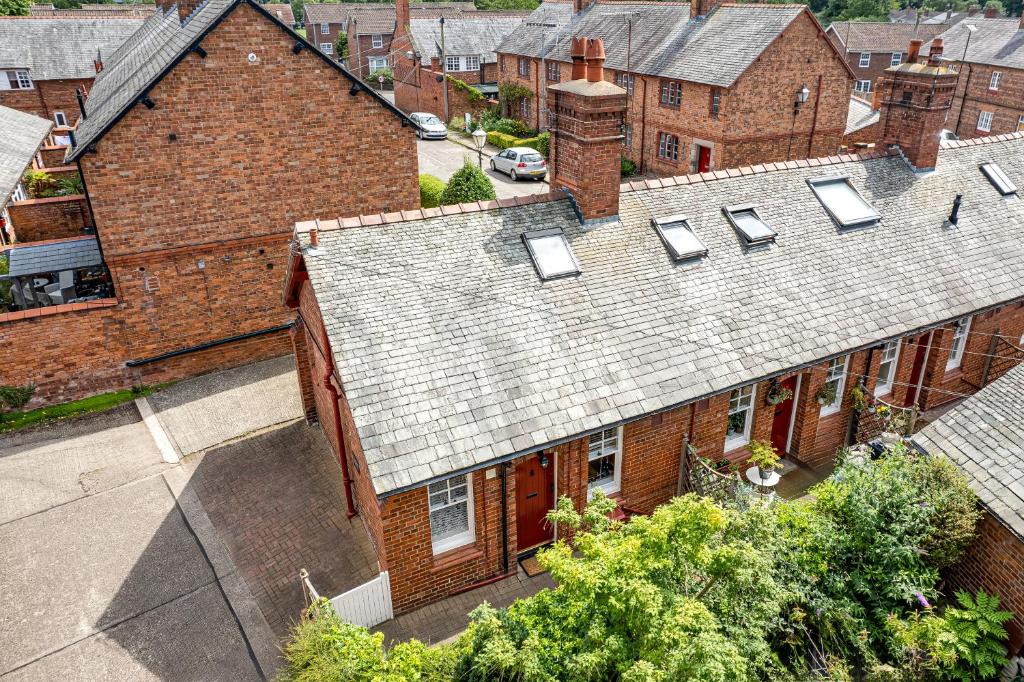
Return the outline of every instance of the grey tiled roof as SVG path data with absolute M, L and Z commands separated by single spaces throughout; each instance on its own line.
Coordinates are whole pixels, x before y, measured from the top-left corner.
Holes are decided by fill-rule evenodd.
M 36 152 L 42 144 L 53 125 L 52 121 L 0 105 L 0 210 L 4 207 Z
M 528 13 L 497 12 L 493 14 L 482 12 L 445 20 L 445 50 L 448 55 L 468 55 L 485 56 L 485 62 L 496 62 L 495 48 L 527 17 Z M 441 57 L 440 22 L 436 19 L 420 19 L 412 18 L 410 27 L 415 47 L 421 56 L 423 63 L 429 63 L 432 56 Z
M 0 68 L 29 68 L 33 80 L 92 78 L 96 76 L 94 60 L 99 51 L 105 61 L 144 23 L 142 18 L 53 18 L 31 17 L 18 18 L 0 17 Z
M 499 52 L 540 58 L 546 35 L 549 45 L 556 32 L 558 39 L 546 57 L 564 62 L 570 62 L 570 39 L 576 36 L 603 39 L 606 53 L 605 67 L 624 71 L 628 67 L 634 72 L 726 87 L 731 86 L 747 68 L 806 8 L 792 5 L 722 5 L 705 19 L 690 21 L 688 4 L 669 2 L 605 2 L 599 1 L 570 19 L 571 6 L 559 4 L 550 7 L 543 5 L 500 45 Z M 561 32 L 537 24 L 551 23 L 566 27 Z M 631 37 L 627 40 L 627 18 L 634 17 Z
M 28 246 L 15 246 L 7 251 L 9 260 L 9 277 L 33 275 L 94 266 L 103 263 L 96 237 L 83 237 Z
M 955 462 L 968 478 L 973 489 L 992 514 L 1008 526 L 1020 537 L 1024 538 L 1024 366 L 1018 366 L 914 435 L 913 439 L 932 455 L 943 454 Z
M 926 25 L 916 26 L 912 23 L 856 22 L 834 22 L 829 26 L 828 33 L 835 35 L 843 46 L 851 52 L 907 52 L 911 39 L 920 39 L 927 42 L 949 27 L 942 25 Z
M 944 44 L 943 55 L 948 59 L 1024 70 L 1024 29 L 1019 28 L 1019 19 L 997 19 L 971 18 L 956 25 L 941 34 Z M 973 26 L 977 28 L 967 45 L 968 26 Z M 930 47 L 930 43 L 922 51 L 927 53 Z
M 393 4 L 382 4 L 362 2 L 344 3 L 305 3 L 304 8 L 304 15 L 306 23 L 332 23 L 346 26 L 352 17 L 356 17 L 360 23 L 376 23 L 375 27 L 382 33 L 394 33 L 395 9 Z M 464 12 L 475 12 L 475 5 L 471 2 L 428 2 L 424 3 L 410 3 L 410 18 L 450 17 L 458 16 Z
M 619 220 L 591 229 L 582 228 L 567 200 L 320 233 L 321 254 L 305 258 L 377 494 L 387 494 L 466 468 L 509 457 L 686 402 L 1021 296 L 1024 291 L 1024 200 L 1004 200 L 977 169 L 979 163 L 997 158 L 1017 186 L 1024 186 L 1024 134 L 1008 140 L 943 149 L 935 173 L 917 176 L 900 156 L 861 160 L 820 167 L 803 167 L 622 193 Z M 810 177 L 846 175 L 883 217 L 880 225 L 866 229 L 839 231 L 805 182 Z M 562 228 L 581 264 L 581 276 L 541 282 L 520 237 L 537 228 Z M 649 222 L 655 216 L 686 214 L 710 253 L 702 262 L 675 264 Z M 720 208 L 749 201 L 778 233 L 777 244 L 746 252 Z M 956 194 L 964 194 L 958 228 L 943 224 Z
M 880 120 L 880 110 L 872 109 L 871 104 L 864 101 L 856 97 L 851 96 L 846 125 L 844 135 L 848 135 L 874 124 Z

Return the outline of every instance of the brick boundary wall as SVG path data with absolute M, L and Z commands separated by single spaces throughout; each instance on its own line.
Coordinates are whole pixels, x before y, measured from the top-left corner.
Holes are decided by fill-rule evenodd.
M 87 228 L 91 228 L 94 224 L 85 195 L 78 194 L 65 196 L 23 200 L 8 204 L 11 225 L 16 241 L 23 243 L 82 236 Z
M 68 146 L 43 146 L 39 152 L 40 157 L 45 167 L 56 167 L 63 166 L 66 152 Z

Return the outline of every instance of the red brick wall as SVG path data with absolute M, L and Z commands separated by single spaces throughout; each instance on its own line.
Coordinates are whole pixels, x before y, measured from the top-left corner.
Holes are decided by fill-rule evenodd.
M 395 104 L 402 110 L 408 112 L 430 112 L 445 121 L 444 106 L 444 86 L 436 79 L 443 74 L 421 66 L 415 75 L 406 82 L 395 80 Z M 470 103 L 467 93 L 448 83 L 448 120 L 463 118 L 466 111 L 475 116 L 487 106 L 485 101 Z M 462 80 L 461 76 L 476 75 L 476 80 L 463 82 L 472 83 L 479 83 L 479 72 L 458 73 L 453 76 Z
M 957 94 L 945 126 L 955 131 L 961 139 L 1003 134 L 1021 130 L 1020 119 L 1024 114 L 1024 70 L 975 64 L 960 64 L 961 76 Z M 981 110 L 994 114 L 990 133 L 978 130 L 977 125 Z M 999 71 L 1002 76 L 997 90 L 990 90 L 989 85 L 993 71 Z
M 621 495 L 627 508 L 643 513 L 648 513 L 675 495 L 677 489 L 680 460 L 684 435 L 688 432 L 693 409 L 693 404 L 626 424 L 623 428 L 623 473 Z
M 66 146 L 45 146 L 41 148 L 39 153 L 44 166 L 50 167 L 63 166 L 65 155 L 67 148 Z
M 8 209 L 14 234 L 17 241 L 22 243 L 81 236 L 87 228 L 94 224 L 84 195 L 70 195 L 68 196 L 24 200 L 8 204 Z
M 53 121 L 53 112 L 63 110 L 70 125 L 74 127 L 80 115 L 80 111 L 75 94 L 76 90 L 81 87 L 87 91 L 91 88 L 93 79 L 38 80 L 34 82 L 33 90 L 0 90 L 0 105 L 24 111 Z
M 369 57 L 383 57 L 391 59 L 393 34 L 382 34 L 383 45 L 378 48 L 372 46 L 372 35 L 367 34 L 355 36 L 350 28 L 349 33 L 349 52 L 348 63 L 352 71 L 362 79 L 370 74 L 369 63 Z

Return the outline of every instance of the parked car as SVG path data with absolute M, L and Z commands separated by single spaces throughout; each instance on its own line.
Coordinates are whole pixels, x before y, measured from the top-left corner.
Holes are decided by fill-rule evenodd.
M 448 133 L 447 127 L 438 117 L 433 114 L 425 112 L 416 112 L 409 115 L 410 119 L 417 125 L 417 137 L 420 139 L 447 139 Z
M 491 169 L 507 174 L 514 181 L 524 177 L 536 180 L 543 180 L 547 174 L 546 162 L 543 156 L 534 149 L 526 147 L 515 147 L 504 150 L 490 160 Z

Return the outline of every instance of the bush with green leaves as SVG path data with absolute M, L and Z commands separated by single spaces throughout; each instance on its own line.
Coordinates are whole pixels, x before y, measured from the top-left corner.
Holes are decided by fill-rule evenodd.
M 32 0 L 0 0 L 0 16 L 24 16 L 30 14 Z
M 487 141 L 488 143 L 501 149 L 505 149 L 516 146 L 519 141 L 517 137 L 496 131 L 487 132 Z
M 494 122 L 491 130 L 518 138 L 528 137 L 533 131 L 523 122 L 513 118 L 501 118 Z
M 393 82 L 393 70 L 389 67 L 383 67 L 385 68 L 376 69 L 372 71 L 366 76 L 365 81 L 374 86 L 385 85 L 391 85 Z M 383 81 L 379 80 L 383 77 Z
M 6 385 L 0 385 L 0 420 L 2 420 L 4 414 L 8 412 L 13 412 L 20 411 L 31 399 L 36 389 L 35 383 L 30 383 L 22 386 Z
M 419 174 L 420 201 L 422 208 L 434 208 L 440 206 L 441 196 L 445 188 L 445 183 L 440 179 L 430 174 Z
M 467 156 L 462 167 L 452 175 L 440 197 L 440 205 L 447 205 L 485 200 L 492 200 L 496 198 L 495 189 L 489 177 L 473 162 Z
M 517 140 L 515 146 L 519 146 L 528 147 L 536 150 L 547 159 L 549 154 L 550 136 L 550 132 L 545 132 L 536 136 Z
M 633 177 L 637 172 L 637 166 L 633 161 L 623 156 L 620 162 L 620 173 L 623 178 Z

